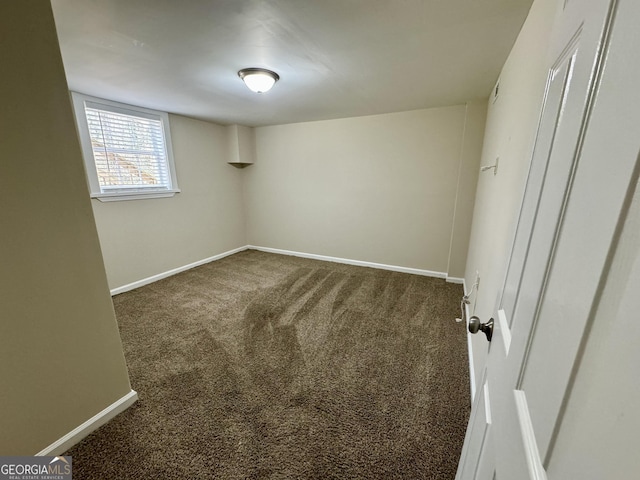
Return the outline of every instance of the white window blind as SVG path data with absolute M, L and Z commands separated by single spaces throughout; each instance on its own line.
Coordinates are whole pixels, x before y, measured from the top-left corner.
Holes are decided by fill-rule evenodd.
M 168 115 L 162 113 L 95 99 L 74 93 L 74 101 L 90 186 L 92 196 L 104 200 L 130 199 L 153 196 L 165 196 L 172 195 L 178 191 L 176 183 L 168 135 Z

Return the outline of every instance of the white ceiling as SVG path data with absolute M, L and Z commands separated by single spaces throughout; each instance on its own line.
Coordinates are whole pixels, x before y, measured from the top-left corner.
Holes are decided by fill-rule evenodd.
M 59 40 L 70 89 L 95 96 L 226 124 L 235 123 L 253 126 L 368 115 L 463 103 L 469 99 L 488 97 L 533 0 L 52 0 Z M 236 74 L 243 67 L 265 67 L 277 72 L 282 79 L 267 94 L 250 93 Z

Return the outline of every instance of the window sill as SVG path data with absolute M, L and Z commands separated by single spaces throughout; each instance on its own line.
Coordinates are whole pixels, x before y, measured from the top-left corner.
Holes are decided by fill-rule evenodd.
M 90 198 L 96 199 L 102 202 L 127 201 L 130 200 L 139 200 L 157 198 L 162 198 L 173 197 L 176 193 L 180 193 L 179 189 L 174 190 L 161 191 L 147 192 L 124 192 L 102 193 L 92 193 Z

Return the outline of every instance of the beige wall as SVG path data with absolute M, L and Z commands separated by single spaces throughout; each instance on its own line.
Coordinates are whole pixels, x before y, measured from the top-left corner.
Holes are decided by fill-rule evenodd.
M 0 266 L 0 455 L 34 455 L 128 393 L 130 387 L 96 232 L 65 78 L 49 1 L 0 2 L 0 28 L 2 35 L 0 90 L 2 97 L 0 112 Z
M 460 159 L 456 199 L 447 273 L 451 277 L 464 278 L 471 228 L 474 206 L 485 128 L 485 123 L 487 112 L 487 104 L 486 100 L 467 101 L 465 123 L 461 155 Z
M 228 135 L 225 127 L 176 115 L 170 115 L 171 134 L 178 182 L 181 192 L 170 198 L 109 202 L 92 201 L 110 287 L 114 289 L 246 245 L 241 171 L 227 164 L 228 154 Z
M 248 243 L 253 245 L 447 273 L 459 174 L 479 158 L 480 146 L 475 141 L 476 159 L 470 151 L 465 152 L 465 169 L 460 168 L 466 108 L 462 105 L 450 107 L 354 118 L 256 128 L 257 163 L 245 169 Z M 471 115 L 466 123 L 469 130 L 483 130 L 483 115 Z M 459 220 L 464 223 L 464 208 L 460 208 Z M 479 108 L 474 104 L 470 109 L 475 112 Z
M 546 56 L 551 29 L 556 12 L 557 0 L 536 0 L 501 73 L 499 95 L 495 103 L 490 100 L 489 104 L 481 164 L 491 166 L 499 156 L 499 169 L 496 177 L 489 171 L 480 174 L 477 188 L 469 250 L 465 275 L 466 284 L 469 289 L 475 280 L 476 270 L 480 275 L 480 288 L 476 298 L 472 297 L 473 312 L 485 322 L 492 316 L 497 296 L 503 280 L 507 257 L 510 250 L 529 165 L 546 82 Z M 476 380 L 478 384 L 487 356 L 488 344 L 482 335 L 475 335 L 472 341 Z

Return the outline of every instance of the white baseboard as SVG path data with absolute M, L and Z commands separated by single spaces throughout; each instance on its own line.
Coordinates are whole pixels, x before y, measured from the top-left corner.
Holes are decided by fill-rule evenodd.
M 474 401 L 476 392 L 475 373 L 475 369 L 473 355 L 473 350 L 471 334 L 468 328 L 468 324 L 470 316 L 469 305 L 464 304 L 465 311 L 467 344 L 468 349 L 469 369 L 471 400 L 472 406 Z M 463 278 L 463 286 L 464 294 L 467 295 L 468 293 L 466 283 Z
M 249 247 L 243 246 L 238 248 L 210 257 L 164 272 L 115 288 L 110 291 L 112 296 L 132 290 L 182 272 L 225 257 L 245 250 Z
M 247 248 L 260 251 L 312 259 L 359 266 L 393 271 L 445 279 L 447 277 L 446 273 L 391 265 L 341 258 L 293 251 L 258 246 L 248 245 Z
M 130 392 L 79 426 L 36 454 L 36 456 L 41 456 L 60 455 L 79 442 L 98 428 L 103 425 L 137 401 L 138 397 L 137 393 L 133 389 Z
M 371 262 L 341 258 L 273 248 L 250 245 L 247 245 L 210 257 L 164 272 L 112 289 L 110 292 L 112 296 L 126 292 L 146 285 L 204 264 L 212 262 L 233 254 L 250 249 L 271 253 L 287 255 L 332 262 L 380 269 L 445 279 L 447 282 L 460 284 L 464 284 L 464 279 L 456 277 L 448 277 L 446 273 L 414 268 L 383 264 Z

